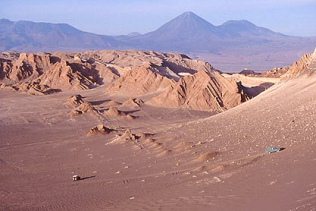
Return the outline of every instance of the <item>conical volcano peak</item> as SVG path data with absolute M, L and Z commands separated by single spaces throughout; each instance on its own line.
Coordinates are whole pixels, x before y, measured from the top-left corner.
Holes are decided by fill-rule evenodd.
M 192 12 L 185 12 L 180 15 L 165 24 L 153 33 L 156 34 L 160 34 L 156 36 L 162 37 L 162 34 L 165 38 L 165 36 L 170 37 L 176 37 L 184 35 L 187 36 L 193 36 L 197 34 L 201 34 L 208 33 L 215 30 L 215 26 L 210 23 L 204 19 Z
M 183 13 L 179 16 L 188 17 L 200 17 L 194 13 L 195 12 L 189 11 L 187 11 Z
M 174 20 L 176 20 L 180 22 L 182 21 L 183 22 L 197 22 L 206 24 L 207 23 L 208 25 L 212 25 L 213 27 L 213 25 L 204 19 L 194 13 L 195 12 L 188 11 L 186 12 L 185 12 L 173 19 Z

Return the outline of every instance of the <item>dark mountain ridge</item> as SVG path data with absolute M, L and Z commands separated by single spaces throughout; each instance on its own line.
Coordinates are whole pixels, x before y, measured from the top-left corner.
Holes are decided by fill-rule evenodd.
M 118 41 L 114 37 L 84 32 L 77 29 L 68 24 L 60 23 L 56 24 L 39 22 L 21 21 L 14 22 L 6 19 L 0 19 L 0 50 L 36 51 L 50 50 L 74 50 L 97 49 L 110 48 L 118 46 Z
M 238 71 L 244 68 L 259 69 L 268 69 L 277 66 L 283 66 L 289 64 L 294 60 L 298 58 L 305 52 L 312 51 L 316 43 L 316 37 L 302 37 L 288 36 L 256 25 L 246 20 L 236 20 L 228 21 L 219 26 L 215 26 L 192 12 L 186 12 L 159 27 L 157 30 L 143 34 L 134 33 L 130 35 L 113 36 L 99 35 L 81 31 L 67 24 L 36 23 L 29 21 L 19 21 L 15 22 L 4 19 L 0 19 L 0 51 L 55 51 L 59 50 L 68 51 L 105 49 L 130 49 L 168 51 L 184 53 L 188 54 L 193 57 L 200 57 L 212 63 L 215 67 L 226 70 L 234 71 Z

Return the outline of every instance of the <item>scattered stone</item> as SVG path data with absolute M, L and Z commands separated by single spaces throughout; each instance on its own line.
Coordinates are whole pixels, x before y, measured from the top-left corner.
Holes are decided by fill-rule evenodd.
M 81 179 L 79 175 L 73 175 L 73 181 L 77 181 Z
M 218 177 L 217 178 L 216 176 L 212 178 L 217 182 L 221 182 L 222 180 Z
M 266 152 L 270 154 L 272 153 L 279 152 L 285 149 L 286 148 L 282 148 L 273 146 L 270 146 L 266 148 Z

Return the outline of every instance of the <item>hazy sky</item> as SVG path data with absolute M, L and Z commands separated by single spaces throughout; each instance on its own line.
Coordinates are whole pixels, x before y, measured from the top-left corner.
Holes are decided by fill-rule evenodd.
M 291 35 L 310 36 L 316 36 L 316 0 L 0 0 L 0 18 L 6 18 L 12 20 L 28 20 L 41 22 L 68 23 L 82 30 L 102 34 L 114 35 L 121 34 L 127 34 L 131 32 L 139 32 L 144 33 L 154 30 L 168 21 L 186 11 L 192 11 L 213 24 L 219 25 L 228 20 L 246 19 L 260 26 L 266 27 L 276 31 Z

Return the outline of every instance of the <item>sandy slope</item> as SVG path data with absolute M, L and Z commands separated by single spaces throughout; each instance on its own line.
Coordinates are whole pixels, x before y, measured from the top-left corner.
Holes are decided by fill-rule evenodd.
M 224 164 L 228 160 L 242 160 L 241 164 L 230 162 L 222 175 L 225 175 L 227 171 L 234 175 L 226 181 L 228 184 L 223 185 L 222 189 L 229 189 L 236 199 L 231 201 L 235 209 L 246 210 L 287 210 L 291 209 L 306 210 L 315 209 L 316 204 L 315 181 L 315 155 L 316 145 L 315 123 L 316 113 L 315 92 L 316 80 L 315 76 L 311 78 L 303 78 L 281 84 L 252 100 L 231 110 L 204 120 L 191 123 L 179 129 L 186 131 L 192 131 L 192 136 L 187 133 L 182 137 L 187 140 L 203 141 L 211 137 L 215 139 L 210 143 L 211 149 L 222 152 Z M 264 149 L 269 145 L 282 147 L 286 149 L 277 154 L 263 155 Z M 213 168 L 214 164 L 206 164 L 206 168 Z M 210 190 L 210 194 L 216 193 Z
M 252 100 L 225 112 L 205 119 L 191 122 L 161 135 L 160 139 L 163 140 L 169 137 L 176 137 L 171 143 L 166 141 L 176 150 L 180 143 L 191 146 L 195 144 L 194 148 L 183 150 L 175 156 L 180 166 L 173 176 L 173 183 L 149 194 L 137 196 L 135 201 L 127 201 L 112 207 L 118 210 L 123 209 L 137 209 L 188 210 L 196 209 L 201 210 L 314 210 L 316 205 L 315 178 L 316 174 L 315 167 L 316 158 L 315 153 L 316 147 L 315 120 L 316 94 L 315 96 L 316 77 L 304 78 L 281 84 Z M 268 146 L 275 146 L 284 147 L 284 151 L 274 154 L 266 154 L 264 149 Z M 168 184 L 168 174 L 165 178 L 165 183 Z
M 205 119 L 198 119 L 212 114 L 204 112 L 196 112 L 184 110 L 162 109 L 144 106 L 138 111 L 130 111 L 139 118 L 132 120 L 106 119 L 101 110 L 106 110 L 111 101 L 101 93 L 102 88 L 80 92 L 86 102 L 90 102 L 101 114 L 99 116 L 92 112 L 76 116 L 69 115 L 72 108 L 65 104 L 70 96 L 77 93 L 62 93 L 49 96 L 30 96 L 9 91 L 1 91 L 1 128 L 1 158 L 1 210 L 31 210 L 38 209 L 61 210 L 250 210 L 313 210 L 316 205 L 315 139 L 316 76 L 294 80 L 275 86 L 252 100 L 225 112 Z M 100 123 L 100 116 L 105 125 L 118 129 L 115 133 L 106 135 L 86 136 L 90 128 Z M 145 138 L 123 139 L 115 135 L 124 133 L 126 127 L 131 128 L 133 134 L 146 133 Z M 285 146 L 285 150 L 275 154 L 265 154 L 265 146 Z M 72 182 L 71 177 L 75 173 L 87 178 L 78 182 Z M 119 102 L 125 99 L 115 99 Z
M 185 109 L 164 108 L 154 107 L 146 103 L 148 96 L 135 99 L 121 96 L 106 95 L 103 86 L 88 90 L 63 91 L 52 95 L 33 96 L 7 89 L 0 89 L 0 210 L 194 210 L 315 210 L 316 204 L 315 162 L 316 126 L 316 76 L 311 74 L 315 67 L 315 63 L 310 63 L 306 76 L 281 82 L 273 86 L 253 99 L 219 114 Z M 280 152 L 269 154 L 264 151 L 269 145 L 286 148 Z M 73 174 L 78 174 L 84 179 L 73 183 Z M 243 78 L 255 86 L 256 79 Z

